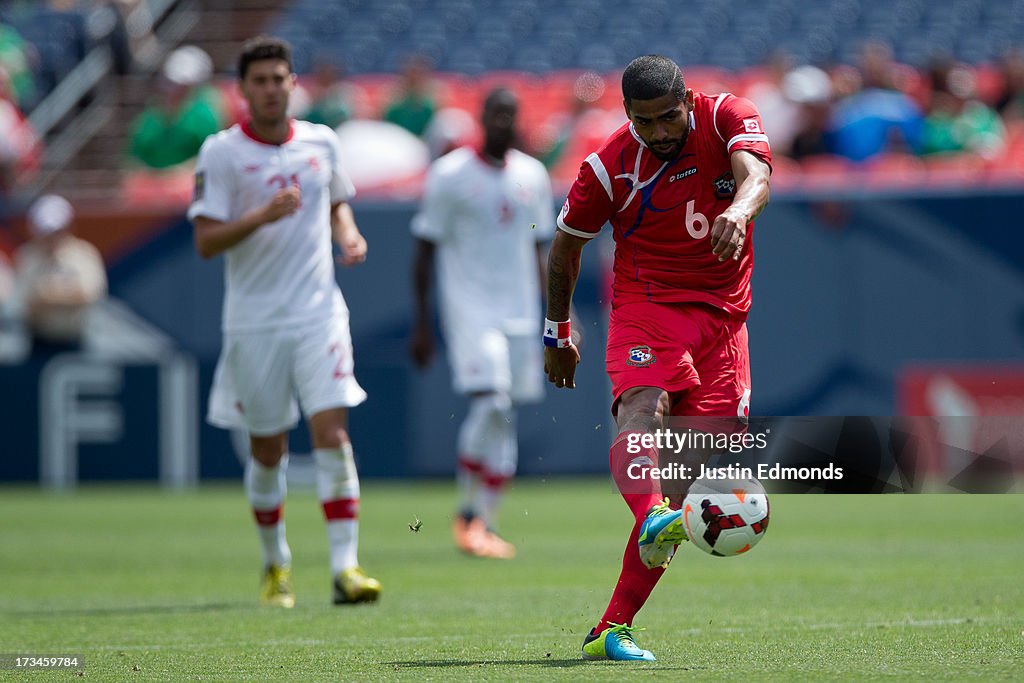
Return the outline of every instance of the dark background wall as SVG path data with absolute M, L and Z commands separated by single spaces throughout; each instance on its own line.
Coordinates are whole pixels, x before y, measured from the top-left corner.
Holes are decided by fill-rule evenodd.
M 944 362 L 1019 363 L 1024 356 L 1024 237 L 1019 217 L 1024 213 L 1024 196 L 1015 193 L 914 195 L 851 193 L 845 196 L 807 197 L 796 195 L 776 197 L 757 223 L 754 239 L 756 258 L 753 311 L 749 322 L 753 378 L 752 415 L 892 415 L 899 375 L 914 364 Z M 352 413 L 352 430 L 364 476 L 443 475 L 452 471 L 455 435 L 465 403 L 452 392 L 444 354 L 428 372 L 418 373 L 407 359 L 406 346 L 411 311 L 409 270 L 413 244 L 407 227 L 415 205 L 361 203 L 354 208 L 371 247 L 366 265 L 338 273 L 350 309 L 358 376 L 371 398 Z M 521 471 L 534 474 L 606 471 L 608 442 L 613 430 L 609 415 L 609 386 L 603 372 L 605 266 L 612 246 L 607 235 L 587 248 L 576 300 L 587 334 L 576 392 L 548 390 L 543 403 L 523 409 L 521 420 Z M 198 360 L 199 386 L 195 399 L 201 416 L 220 344 L 219 322 L 224 270 L 220 259 L 205 263 L 193 253 L 190 226 L 183 218 L 167 227 L 156 239 L 111 267 L 111 293 L 178 341 L 183 351 Z M 35 479 L 37 471 L 38 420 L 36 386 L 40 365 L 0 368 L 0 406 L 9 424 L 0 479 Z M 123 401 L 131 407 L 134 441 L 80 449 L 83 478 L 148 477 L 155 466 L 146 464 L 145 425 L 156 418 L 132 392 L 152 392 L 144 367 L 126 375 Z M 240 468 L 228 434 L 203 425 L 200 430 L 201 472 L 204 477 L 236 476 Z M 301 430 L 292 442 L 297 453 L 309 445 Z

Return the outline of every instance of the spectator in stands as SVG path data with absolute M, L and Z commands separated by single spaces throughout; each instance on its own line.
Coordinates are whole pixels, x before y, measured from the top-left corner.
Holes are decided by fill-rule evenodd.
M 10 260 L 4 250 L 0 247 L 0 365 L 21 363 L 27 355 L 27 342 L 14 305 L 14 271 Z
M 72 206 L 65 198 L 55 195 L 45 195 L 34 202 L 28 210 L 27 223 L 31 239 L 16 251 L 16 309 L 28 327 L 36 350 L 49 351 L 72 350 L 81 347 L 87 317 L 92 306 L 107 295 L 107 280 L 104 265 L 99 252 L 92 244 L 73 235 L 71 231 L 74 216 Z
M 784 97 L 797 108 L 796 127 L 792 134 L 788 146 L 779 145 L 782 152 L 798 160 L 811 156 L 828 153 L 827 133 L 832 95 L 832 87 L 829 75 L 819 68 L 809 65 L 804 65 L 791 70 L 783 77 L 782 90 Z
M 962 65 L 950 65 L 946 67 L 935 67 L 931 68 L 932 88 L 929 111 L 926 118 L 922 153 L 927 154 L 937 154 L 961 152 L 972 152 L 988 157 L 996 156 L 1005 146 L 1006 130 L 997 112 L 979 100 L 975 98 L 975 80 L 970 70 Z
M 19 33 L 12 27 L 0 21 L 0 67 L 6 70 L 10 83 L 10 88 L 13 95 L 12 101 L 22 107 L 34 103 L 36 92 L 36 88 L 31 68 L 33 49 L 31 45 L 25 42 Z
M 770 134 L 772 147 L 784 152 L 789 149 L 801 126 L 801 104 L 793 100 L 785 90 L 784 84 L 786 76 L 792 73 L 794 65 L 792 56 L 783 50 L 777 50 L 770 55 L 764 77 L 756 81 L 747 89 L 745 96 L 755 103 L 761 115 L 764 128 Z
M 209 84 L 213 66 L 211 58 L 200 48 L 188 45 L 177 48 L 167 59 L 162 70 L 157 97 L 139 116 L 133 124 L 130 139 L 130 155 L 136 160 L 153 169 L 170 168 L 194 159 L 206 137 L 222 129 L 223 108 L 219 92 Z
M 478 143 L 482 136 L 479 124 L 475 117 L 463 109 L 456 107 L 444 107 L 437 110 L 422 137 L 428 148 L 431 160 L 436 159 L 460 147 Z
M 37 169 L 39 158 L 39 141 L 34 131 L 16 104 L 11 82 L 7 70 L 0 65 L 0 198 L 4 197 L 19 181 L 23 182 L 31 177 Z
M 14 271 L 10 260 L 4 250 L 0 249 L 0 319 L 2 319 L 5 310 L 12 297 L 14 289 Z
M 93 0 L 93 7 L 87 17 L 86 27 L 90 40 L 94 43 L 106 43 L 110 49 L 113 61 L 114 71 L 121 75 L 131 73 L 135 67 L 136 57 L 128 27 L 128 4 L 120 0 Z
M 832 152 L 860 162 L 883 152 L 915 152 L 920 149 L 924 118 L 919 108 L 910 97 L 896 89 L 894 75 L 896 66 L 892 59 L 891 48 L 881 43 L 869 43 L 863 48 L 859 63 L 862 88 L 835 104 L 829 126 L 829 144 Z
M 342 71 L 332 62 L 325 59 L 317 62 L 314 69 L 310 93 L 311 101 L 307 109 L 296 117 L 314 123 L 324 124 L 331 128 L 336 128 L 353 117 L 353 112 L 348 86 L 344 83 Z
M 995 110 L 1006 120 L 1015 120 L 1024 119 L 1024 52 L 1020 49 L 1014 49 L 1007 52 L 1003 57 L 1000 64 L 1000 69 L 1003 81 L 1002 89 L 995 103 Z
M 542 125 L 539 137 L 532 140 L 537 151 L 537 156 L 549 170 L 556 167 L 564 158 L 569 147 L 579 136 L 588 134 L 592 129 L 597 128 L 595 137 L 603 139 L 621 124 L 618 120 L 609 128 L 605 111 L 597 108 L 596 104 L 604 94 L 606 85 L 603 77 L 595 72 L 589 71 L 580 75 L 573 84 L 571 102 L 567 111 L 555 111 Z
M 423 136 L 436 110 L 437 106 L 431 76 L 432 68 L 430 62 L 422 56 L 414 56 L 406 63 L 401 80 L 401 89 L 387 107 L 383 115 L 384 120 L 399 125 L 418 136 Z

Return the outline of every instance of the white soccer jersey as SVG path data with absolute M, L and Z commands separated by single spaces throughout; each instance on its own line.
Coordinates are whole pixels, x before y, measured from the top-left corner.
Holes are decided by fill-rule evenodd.
M 541 312 L 536 252 L 536 242 L 551 240 L 555 231 L 550 180 L 545 168 L 539 161 L 515 149 L 506 154 L 505 164 L 499 167 L 487 162 L 472 148 L 460 148 L 435 161 L 428 175 L 422 206 L 412 224 L 413 235 L 437 244 L 441 313 L 446 329 L 501 328 L 508 321 L 533 321 L 539 330 Z
M 345 304 L 335 280 L 331 241 L 330 204 L 349 200 L 356 191 L 342 167 L 338 139 L 333 130 L 322 125 L 293 120 L 289 138 L 281 145 L 262 142 L 245 123 L 208 137 L 200 151 L 197 165 L 195 196 L 188 213 L 190 220 L 200 216 L 227 222 L 237 220 L 246 213 L 269 202 L 277 191 L 296 184 L 301 189 L 301 206 L 295 213 L 264 225 L 226 252 L 225 291 L 222 328 L 226 332 L 245 332 L 281 328 L 326 319 L 345 310 Z

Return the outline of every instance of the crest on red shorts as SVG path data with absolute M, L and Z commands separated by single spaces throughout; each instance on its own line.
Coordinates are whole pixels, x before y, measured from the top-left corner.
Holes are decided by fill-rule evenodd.
M 653 364 L 656 359 L 650 347 L 646 345 L 639 345 L 629 349 L 627 361 L 628 365 L 639 367 L 644 367 Z

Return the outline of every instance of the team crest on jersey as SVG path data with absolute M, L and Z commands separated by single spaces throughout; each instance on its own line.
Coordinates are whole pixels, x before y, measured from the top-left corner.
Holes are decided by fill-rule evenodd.
M 195 174 L 194 183 L 193 202 L 203 199 L 205 187 L 205 171 L 200 171 Z
M 717 198 L 722 199 L 731 197 L 735 194 L 736 188 L 736 182 L 731 171 L 729 171 L 715 178 L 712 182 L 715 192 Z
M 638 367 L 644 367 L 654 363 L 656 359 L 650 347 L 646 345 L 639 345 L 629 349 L 627 361 L 627 365 Z

